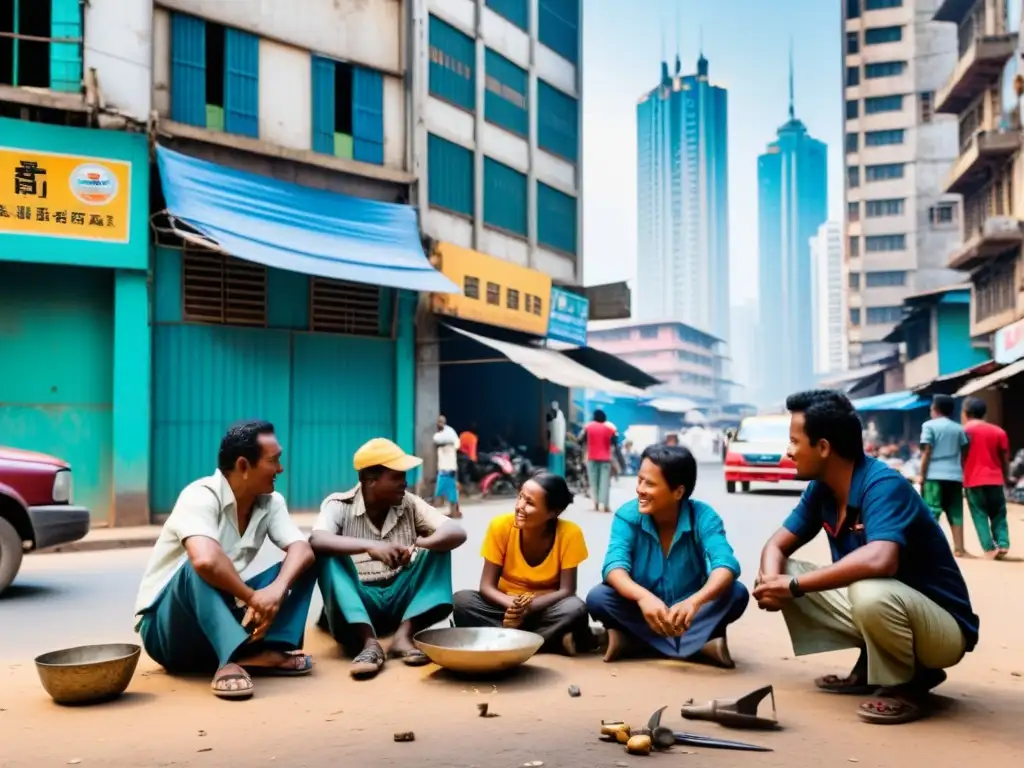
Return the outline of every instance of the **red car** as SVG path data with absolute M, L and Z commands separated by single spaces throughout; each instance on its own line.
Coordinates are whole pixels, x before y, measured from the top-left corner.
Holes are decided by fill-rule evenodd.
M 796 466 L 788 457 L 790 417 L 786 415 L 749 416 L 743 419 L 735 436 L 729 441 L 724 463 L 726 487 L 728 493 L 735 493 L 737 483 L 744 492 L 749 491 L 751 482 L 776 483 L 796 480 Z
M 44 454 L 0 447 L 0 594 L 8 587 L 19 571 L 24 553 L 76 541 L 84 537 L 90 530 L 90 514 L 87 508 L 72 505 L 72 478 L 70 466 L 64 461 Z

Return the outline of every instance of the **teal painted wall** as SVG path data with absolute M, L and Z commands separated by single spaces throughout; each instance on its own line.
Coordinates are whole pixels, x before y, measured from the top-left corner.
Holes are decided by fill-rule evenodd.
M 240 419 L 265 418 L 274 423 L 283 446 L 285 471 L 277 485 L 293 510 L 316 510 L 327 493 L 348 488 L 357 482 L 351 458 L 361 443 L 375 436 L 392 437 L 411 450 L 413 440 L 414 338 L 415 295 L 398 302 L 402 317 L 397 340 L 315 334 L 308 331 L 309 281 L 307 276 L 271 269 L 268 274 L 268 330 L 181 323 L 181 252 L 157 247 L 154 257 L 153 416 L 151 504 L 154 514 L 168 513 L 181 489 L 191 481 L 214 470 L 219 442 L 227 426 Z M 381 326 L 391 327 L 390 302 L 383 302 Z M 404 434 L 396 434 L 396 423 L 405 425 Z
M 14 148 L 64 153 L 94 158 L 126 161 L 132 163 L 130 230 L 130 241 L 126 243 L 109 243 L 46 237 L 4 234 L 0 238 L 0 260 L 27 262 L 146 270 L 149 262 L 149 153 L 147 137 L 143 134 L 57 126 L 0 117 L 0 146 Z
M 112 394 L 114 390 L 114 275 L 108 270 L 0 262 L 0 352 L 4 373 L 0 378 L 0 444 L 52 454 L 72 464 L 75 502 L 89 507 L 95 521 L 107 518 L 112 506 L 113 486 L 114 420 L 112 416 Z
M 942 304 L 937 305 L 938 316 L 937 320 L 938 354 L 939 376 L 954 373 L 975 366 L 988 360 L 992 356 L 985 350 L 976 348 L 971 345 L 970 328 L 970 306 L 966 304 Z

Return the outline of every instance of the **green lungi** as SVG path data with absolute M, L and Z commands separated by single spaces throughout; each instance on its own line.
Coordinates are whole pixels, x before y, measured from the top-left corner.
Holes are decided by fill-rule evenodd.
M 237 660 L 236 655 L 242 648 L 251 653 L 267 650 L 292 651 L 301 649 L 313 591 L 316 583 L 316 569 L 311 567 L 296 580 L 264 639 L 258 643 L 248 644 L 249 632 L 240 625 L 246 609 L 237 607 L 234 596 L 219 591 L 200 577 L 187 561 L 178 571 L 152 607 L 141 615 L 139 633 L 147 654 L 168 671 L 175 674 L 211 674 L 228 663 Z M 252 589 L 259 590 L 272 584 L 280 572 L 280 563 L 244 582 Z
M 442 620 L 452 612 L 452 595 L 451 553 L 419 550 L 413 562 L 391 579 L 379 585 L 361 582 L 354 562 L 349 555 L 321 559 L 319 581 L 324 603 L 324 612 L 319 622 L 341 645 L 350 646 L 356 644 L 351 625 L 363 624 L 371 626 L 377 637 L 392 635 L 402 622 L 416 620 L 425 627 Z

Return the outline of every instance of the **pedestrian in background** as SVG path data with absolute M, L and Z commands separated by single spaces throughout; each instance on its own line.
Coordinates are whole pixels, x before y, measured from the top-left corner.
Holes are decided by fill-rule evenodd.
M 581 430 L 580 439 L 586 450 L 588 478 L 595 511 L 610 512 L 609 500 L 610 490 L 612 451 L 612 444 L 616 433 L 614 426 L 609 424 L 606 415 L 601 409 L 596 409 L 592 420 Z
M 932 418 L 924 423 L 920 442 L 922 448 L 921 471 L 921 493 L 935 520 L 939 522 L 944 512 L 949 523 L 954 544 L 954 554 L 959 558 L 967 555 L 963 535 L 963 459 L 968 441 L 963 427 L 952 419 L 955 407 L 954 399 L 947 395 L 936 395 L 933 399 L 931 409 Z
M 1002 559 L 1009 552 L 1009 540 L 1005 487 L 1010 483 L 1009 460 L 1009 442 L 1007 434 L 1002 428 L 986 421 L 987 407 L 985 401 L 972 397 L 964 401 L 962 418 L 968 441 L 967 453 L 964 465 L 964 485 L 969 509 L 985 556 L 991 559 Z
M 459 436 L 452 427 L 447 424 L 446 417 L 442 415 L 437 419 L 437 428 L 433 438 L 437 453 L 437 476 L 435 488 L 434 501 L 435 506 L 446 501 L 449 506 L 449 516 L 453 518 L 461 517 L 459 505 L 460 500 L 457 477 L 458 465 L 458 450 L 461 442 Z
M 549 412 L 547 416 L 549 444 L 548 453 L 548 470 L 552 473 L 561 477 L 565 477 L 565 452 L 566 430 L 566 419 L 557 401 L 553 401 Z

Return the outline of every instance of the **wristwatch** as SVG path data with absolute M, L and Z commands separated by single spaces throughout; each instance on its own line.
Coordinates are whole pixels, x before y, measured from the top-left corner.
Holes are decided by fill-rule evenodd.
M 804 591 L 800 587 L 797 576 L 791 579 L 789 584 L 789 588 L 791 595 L 795 598 L 799 598 L 805 595 Z

